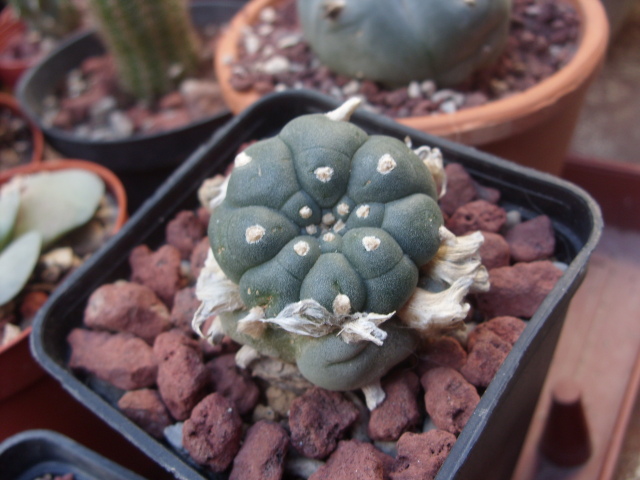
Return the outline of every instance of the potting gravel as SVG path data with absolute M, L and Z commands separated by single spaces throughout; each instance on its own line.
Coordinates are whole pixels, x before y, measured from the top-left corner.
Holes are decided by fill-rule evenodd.
M 180 211 L 165 225 L 166 243 L 155 250 L 141 244 L 130 253 L 130 277 L 99 287 L 89 298 L 82 327 L 72 330 L 68 338 L 71 348 L 70 367 L 151 435 L 162 440 L 206 469 L 229 474 L 230 479 L 415 479 L 434 478 L 484 392 L 534 312 L 562 274 L 562 266 L 552 261 L 555 242 L 552 225 L 544 215 L 525 220 L 500 206 L 500 192 L 478 185 L 459 164 L 448 164 L 448 191 L 440 202 L 447 228 L 459 235 L 481 229 L 486 235 L 480 255 L 490 274 L 491 291 L 467 297 L 472 306 L 464 329 L 427 338 L 417 352 L 382 378 L 386 400 L 370 413 L 360 392 L 332 392 L 309 384 L 294 367 L 269 358 L 250 363 L 247 369 L 237 367 L 235 354 L 240 347 L 227 337 L 216 347 L 195 336 L 189 324 L 198 305 L 194 284 L 210 247 L 205 233 L 210 213 L 204 208 Z

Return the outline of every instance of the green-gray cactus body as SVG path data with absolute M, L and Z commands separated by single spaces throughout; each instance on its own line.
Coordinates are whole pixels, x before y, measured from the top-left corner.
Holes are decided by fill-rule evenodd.
M 391 137 L 369 136 L 360 128 L 347 122 L 334 120 L 325 115 L 316 114 L 299 117 L 285 126 L 279 135 L 252 145 L 236 157 L 235 166 L 229 178 L 225 199 L 211 216 L 208 237 L 217 263 L 227 277 L 238 285 L 242 301 L 248 308 L 262 307 L 267 318 L 275 317 L 288 305 L 307 299 L 313 299 L 329 312 L 348 315 L 360 312 L 391 314 L 407 301 L 417 286 L 419 268 L 432 259 L 440 245 L 439 229 L 444 221 L 437 203 L 435 182 L 423 161 L 405 143 Z M 367 342 L 346 343 L 334 334 L 318 338 L 290 333 L 271 326 L 258 339 L 238 332 L 236 324 L 246 312 L 221 315 L 225 331 L 239 342 L 252 345 L 261 352 L 295 362 L 306 377 L 324 388 L 340 390 L 359 387 L 377 378 L 411 352 L 414 344 L 408 329 L 397 328 L 393 319 L 380 326 L 388 335 L 382 346 Z
M 363 78 L 394 86 L 405 85 L 412 81 L 432 79 L 442 86 L 452 86 L 462 82 L 478 69 L 492 63 L 506 46 L 511 6 L 510 0 L 299 0 L 297 5 L 300 22 L 307 41 L 323 63 L 335 72 L 352 77 Z
M 148 100 L 168 92 L 176 86 L 179 80 L 195 72 L 199 65 L 198 42 L 194 29 L 190 22 L 187 1 L 181 0 L 89 0 L 88 4 L 97 23 L 99 32 L 109 51 L 114 57 L 122 87 L 137 98 Z

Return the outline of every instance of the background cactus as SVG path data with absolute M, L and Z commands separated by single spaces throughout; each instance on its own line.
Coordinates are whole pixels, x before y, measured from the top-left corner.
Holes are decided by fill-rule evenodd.
M 88 0 L 88 6 L 98 26 L 99 31 L 110 53 L 114 56 L 121 86 L 137 98 L 150 100 L 170 91 L 186 76 L 195 72 L 199 66 L 198 39 L 189 17 L 188 4 L 185 0 Z
M 413 351 L 418 338 L 392 316 L 416 290 L 420 268 L 434 257 L 440 248 L 440 230 L 444 221 L 436 200 L 437 187 L 426 163 L 400 139 L 371 135 L 345 120 L 359 102 L 355 101 L 327 114 L 305 115 L 290 121 L 277 136 L 253 144 L 236 157 L 234 169 L 228 179 L 224 201 L 216 207 L 210 219 L 209 238 L 213 254 L 200 276 L 198 290 L 208 300 L 218 297 L 228 308 L 217 317 L 223 331 L 237 341 L 288 362 L 296 363 L 304 376 L 317 385 L 338 391 L 363 387 L 374 382 Z M 209 279 L 213 279 L 213 291 L 206 291 Z M 234 285 L 239 301 L 234 304 Z
M 30 28 L 44 35 L 60 38 L 74 31 L 80 26 L 82 19 L 81 13 L 72 0 L 10 0 L 9 3 L 18 17 L 24 21 Z
M 405 85 L 412 81 L 433 80 L 440 86 L 453 86 L 464 81 L 476 70 L 493 62 L 506 45 L 512 0 L 297 0 L 298 15 L 306 39 L 323 64 L 338 73 L 352 77 L 368 79 L 392 86 Z

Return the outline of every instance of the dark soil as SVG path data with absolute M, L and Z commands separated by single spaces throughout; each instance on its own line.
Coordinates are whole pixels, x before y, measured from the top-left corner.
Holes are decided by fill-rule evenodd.
M 431 81 L 415 82 L 406 87 L 390 90 L 377 83 L 352 79 L 332 73 L 320 63 L 303 39 L 297 23 L 294 0 L 274 9 L 275 15 L 263 15 L 263 19 L 246 32 L 239 48 L 239 58 L 232 63 L 233 74 L 231 84 L 238 91 L 255 90 L 263 94 L 290 88 L 306 88 L 323 92 L 342 100 L 351 96 L 363 96 L 372 111 L 396 118 L 452 112 L 484 104 L 490 101 L 506 97 L 527 89 L 551 75 L 567 64 L 576 50 L 579 31 L 579 19 L 573 7 L 553 0 L 514 0 L 509 41 L 504 53 L 492 68 L 478 73 L 464 85 L 454 89 L 440 89 Z
M 33 140 L 29 125 L 24 118 L 16 114 L 10 109 L 0 105 L 0 171 L 15 167 L 29 162 L 33 153 Z

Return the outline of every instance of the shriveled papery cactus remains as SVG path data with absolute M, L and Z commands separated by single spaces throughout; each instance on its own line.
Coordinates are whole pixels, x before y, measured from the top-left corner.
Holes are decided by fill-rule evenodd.
M 438 150 L 422 147 L 415 150 L 398 139 L 376 135 L 371 136 L 347 120 L 360 102 L 353 98 L 331 113 L 300 116 L 287 124 L 277 136 L 253 144 L 236 157 L 233 172 L 203 195 L 212 211 L 209 229 L 211 252 L 197 282 L 197 296 L 203 301 L 192 322 L 195 329 L 215 343 L 227 335 L 244 346 L 237 356 L 245 364 L 259 356 L 269 356 L 296 365 L 305 378 L 323 389 L 343 391 L 363 389 L 370 409 L 384 399 L 379 378 L 413 352 L 420 338 L 443 329 L 452 329 L 462 324 L 469 308 L 464 295 L 489 289 L 487 270 L 481 265 L 478 250 L 483 240 L 481 232 L 458 238 L 446 228 L 436 199 L 442 188 L 443 161 Z M 211 316 L 217 316 L 204 332 L 203 326 Z
M 297 0 L 298 15 L 305 38 L 322 63 L 334 71 L 349 77 L 362 78 L 393 86 L 405 85 L 412 81 L 433 80 L 442 86 L 458 85 L 477 70 L 494 62 L 506 46 L 511 6 L 511 0 L 407 0 L 400 2 L 392 0 Z

